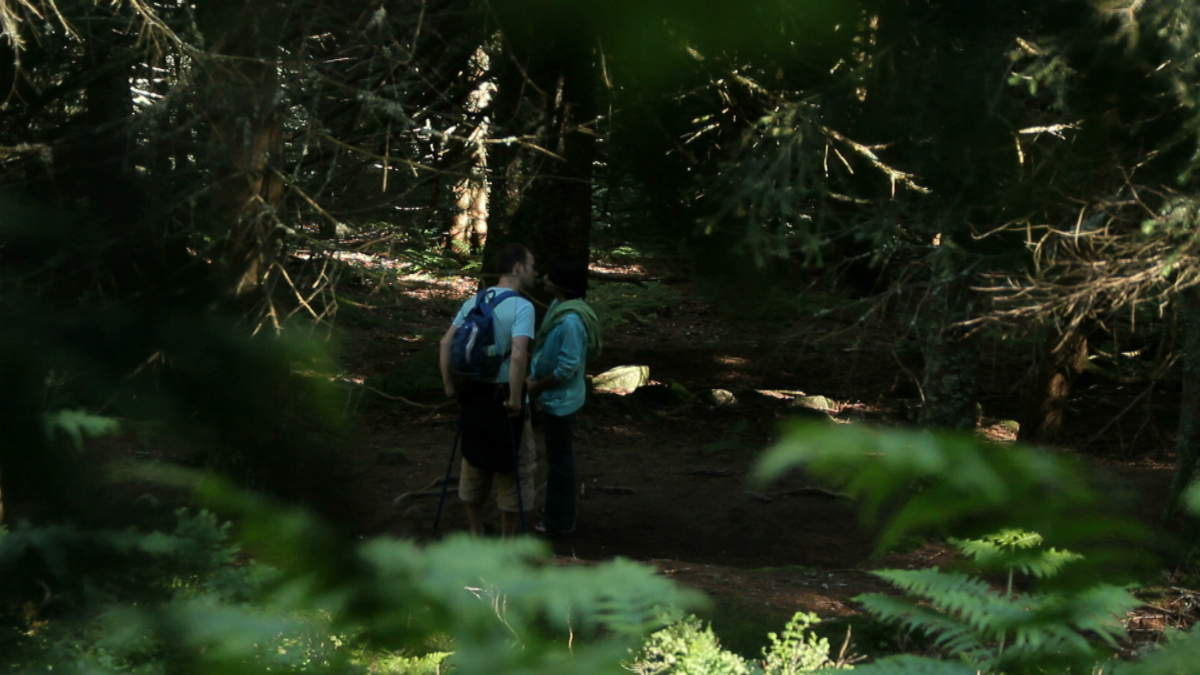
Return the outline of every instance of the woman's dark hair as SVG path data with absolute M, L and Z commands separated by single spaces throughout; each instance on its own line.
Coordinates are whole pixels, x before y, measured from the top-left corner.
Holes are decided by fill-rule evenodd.
M 555 257 L 550 262 L 547 277 L 549 281 L 562 290 L 568 299 L 586 298 L 588 283 L 588 266 L 585 260 L 561 258 Z

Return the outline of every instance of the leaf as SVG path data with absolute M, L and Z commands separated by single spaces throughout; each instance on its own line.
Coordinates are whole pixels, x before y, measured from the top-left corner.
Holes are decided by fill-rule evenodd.
M 952 543 L 984 569 L 997 570 L 1014 570 L 1040 578 L 1054 577 L 1066 564 L 1084 559 L 1081 555 L 1068 551 L 1062 551 L 1052 548 L 1043 550 L 1036 548 L 1041 546 L 1043 539 L 1039 534 L 1023 530 L 1007 529 L 997 534 L 975 539 L 950 539 Z
M 1012 528 L 1038 532 L 1052 543 L 1085 543 L 1108 547 L 1114 555 L 1134 553 L 1128 544 L 1145 538 L 1145 528 L 1129 518 L 1106 514 L 1103 509 L 1108 502 L 1082 478 L 1086 474 L 1075 459 L 1046 450 L 1022 445 L 995 445 L 964 434 L 902 429 L 877 429 L 861 425 L 830 425 L 808 423 L 788 428 L 781 442 L 766 452 L 753 471 L 752 480 L 760 486 L 794 468 L 802 468 L 808 475 L 861 501 L 863 518 L 871 523 L 880 520 L 886 504 L 890 517 L 880 536 L 879 549 L 885 549 L 910 536 L 934 531 L 946 534 L 978 534 Z
M 61 410 L 44 416 L 44 423 L 48 437 L 52 438 L 56 430 L 66 433 L 73 443 L 76 450 L 82 450 L 84 436 L 95 438 L 115 433 L 121 428 L 118 420 L 113 418 L 94 415 L 83 410 Z
M 1191 515 L 1200 515 L 1200 482 L 1193 482 L 1186 490 L 1183 497 L 1184 506 Z

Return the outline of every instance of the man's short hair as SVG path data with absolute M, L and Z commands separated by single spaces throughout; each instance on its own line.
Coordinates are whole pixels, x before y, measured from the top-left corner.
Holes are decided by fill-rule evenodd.
M 528 262 L 529 249 L 523 245 L 518 243 L 507 243 L 501 247 L 497 253 L 495 258 L 499 274 L 504 275 L 511 274 L 516 264 Z
M 547 277 L 549 281 L 562 290 L 568 299 L 585 298 L 588 287 L 588 265 L 586 260 L 557 257 L 550 261 Z

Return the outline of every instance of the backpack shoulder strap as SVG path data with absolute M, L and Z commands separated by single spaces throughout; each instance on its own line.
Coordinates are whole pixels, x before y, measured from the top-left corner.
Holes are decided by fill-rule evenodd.
M 488 299 L 489 304 L 493 309 L 505 300 L 518 295 L 516 291 L 506 289 L 506 290 L 497 292 Z

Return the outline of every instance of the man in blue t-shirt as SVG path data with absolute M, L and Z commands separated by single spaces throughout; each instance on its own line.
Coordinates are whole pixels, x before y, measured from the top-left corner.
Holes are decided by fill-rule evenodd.
M 496 377 L 481 381 L 459 379 L 451 367 L 451 353 L 455 333 L 476 302 L 476 296 L 465 302 L 440 342 L 440 365 L 446 396 L 457 397 L 462 408 L 461 433 L 463 460 L 460 476 L 459 497 L 465 504 L 472 534 L 483 534 L 483 507 L 495 481 L 503 536 L 512 536 L 519 527 L 521 506 L 528 510 L 534 502 L 534 457 L 522 452 L 517 466 L 516 448 L 521 448 L 525 414 L 524 388 L 531 342 L 534 336 L 534 309 L 529 301 L 520 296 L 510 297 L 494 305 L 494 337 L 499 353 L 506 355 Z M 483 296 L 487 301 L 506 290 L 521 292 L 531 288 L 536 274 L 533 254 L 521 244 L 506 244 L 496 255 L 501 278 L 496 285 L 485 290 Z M 519 493 L 516 479 L 518 474 L 522 480 Z

